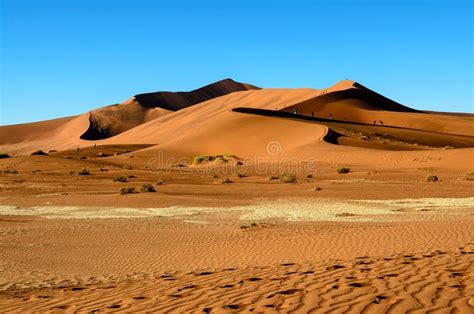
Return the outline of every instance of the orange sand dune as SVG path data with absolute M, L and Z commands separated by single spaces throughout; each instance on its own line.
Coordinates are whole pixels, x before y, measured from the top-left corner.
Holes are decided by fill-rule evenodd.
M 466 116 L 457 116 L 441 114 L 432 114 L 415 110 L 399 104 L 372 91 L 355 82 L 349 81 L 343 81 L 328 90 L 322 90 L 319 95 L 313 98 L 285 108 L 283 110 L 289 112 L 295 112 L 299 114 L 334 120 L 355 122 L 373 125 L 373 124 L 399 127 L 458 135 L 474 136 L 474 129 L 472 126 L 474 122 L 474 118 Z
M 89 113 L 77 116 L 64 118 L 32 123 L 7 126 L 0 126 L 0 151 L 15 154 L 28 154 L 37 150 L 41 149 L 46 151 L 51 150 L 62 150 L 90 144 L 79 139 L 80 135 L 86 131 L 89 126 Z
M 137 95 L 126 101 L 120 104 L 109 106 L 94 110 L 91 113 L 89 129 L 81 135 L 81 139 L 92 140 L 104 139 L 116 135 L 143 123 L 149 121 L 173 111 L 176 111 L 191 106 L 204 101 L 238 91 L 257 89 L 255 86 L 243 83 L 236 82 L 230 79 L 225 79 L 189 92 L 158 92 L 142 94 Z
M 142 99 L 137 96 L 119 105 L 106 107 L 92 111 L 90 115 L 86 115 L 17 126 L 0 127 L 0 150 L 5 152 L 27 154 L 37 149 L 71 149 L 81 146 L 116 144 L 159 144 L 159 149 L 168 151 L 172 154 L 191 157 L 195 154 L 217 152 L 221 153 L 232 150 L 245 156 L 263 152 L 269 141 L 277 141 L 286 147 L 286 154 L 291 156 L 291 150 L 305 145 L 309 149 L 301 156 L 313 156 L 319 148 L 312 145 L 324 139 L 336 144 L 378 149 L 407 150 L 429 149 L 446 146 L 459 147 L 474 147 L 473 117 L 466 116 L 437 114 L 420 112 L 394 102 L 352 81 L 342 81 L 325 90 L 305 89 L 260 89 L 228 80 L 224 80 L 189 93 L 177 93 L 178 98 L 169 93 L 153 93 Z M 283 119 L 256 117 L 230 111 L 241 107 L 260 109 L 275 112 L 296 112 L 295 119 Z M 229 92 L 239 88 L 250 90 L 232 92 L 191 106 L 194 101 Z M 327 119 L 322 121 L 297 120 L 298 116 L 302 116 Z M 95 138 L 94 142 L 82 140 L 82 138 Z M 143 155 L 149 155 L 154 149 L 150 148 Z M 175 100 L 178 107 L 170 106 Z M 179 107 L 188 107 L 174 112 Z M 331 128 L 331 135 L 325 137 Z M 150 101 L 156 101 L 154 106 Z

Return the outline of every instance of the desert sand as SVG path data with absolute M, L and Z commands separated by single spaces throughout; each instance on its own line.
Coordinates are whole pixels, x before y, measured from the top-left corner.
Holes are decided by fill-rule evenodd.
M 225 313 L 237 312 L 300 313 L 344 312 L 359 313 L 451 312 L 466 313 L 474 312 L 474 119 L 472 115 L 420 111 L 391 100 L 355 82 L 344 80 L 327 89 L 262 89 L 227 79 L 190 92 L 139 94 L 117 105 L 103 107 L 77 116 L 0 128 L 0 208 L 0 312 L 56 312 L 117 311 Z

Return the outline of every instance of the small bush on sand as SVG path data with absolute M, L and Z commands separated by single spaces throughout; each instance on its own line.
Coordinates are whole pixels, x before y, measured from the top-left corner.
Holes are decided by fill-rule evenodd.
M 294 174 L 288 174 L 280 177 L 281 182 L 286 183 L 297 183 L 297 176 Z
M 158 185 L 163 185 L 164 184 L 164 180 L 161 178 L 159 178 L 156 183 Z
M 246 174 L 242 172 L 238 172 L 237 175 L 240 179 L 241 178 L 247 177 L 247 175 Z
M 10 155 L 5 153 L 0 153 L 0 159 L 9 158 L 10 158 Z
M 136 191 L 134 187 L 124 187 L 120 189 L 120 194 L 122 195 L 136 193 Z
M 7 169 L 2 172 L 5 174 L 18 174 L 19 172 L 15 169 Z
M 234 182 L 228 178 L 226 178 L 222 180 L 221 183 L 224 184 L 229 184 Z
M 197 165 L 203 162 L 205 162 L 213 160 L 212 156 L 206 155 L 199 155 L 194 157 L 192 164 Z
M 276 175 L 273 175 L 269 177 L 269 180 L 278 180 L 280 177 Z
M 312 174 L 308 174 L 307 173 L 306 178 L 311 179 L 309 178 L 313 178 L 313 175 Z
M 465 175 L 465 180 L 470 181 L 474 181 L 474 172 L 466 172 Z
M 193 158 L 193 160 L 192 164 L 194 165 L 198 165 L 202 163 L 209 162 L 216 162 L 227 163 L 232 158 L 238 158 L 234 155 L 230 154 L 224 154 L 222 155 L 198 155 Z
M 340 167 L 336 169 L 337 173 L 340 174 L 346 174 L 350 172 L 351 170 L 350 168 L 346 167 Z
M 41 150 L 38 150 L 33 152 L 32 151 L 31 156 L 43 156 L 48 155 L 48 154 Z
M 428 176 L 427 174 L 426 181 L 429 182 L 438 182 L 439 180 L 437 176 L 435 175 L 429 174 Z
M 127 182 L 128 176 L 126 175 L 121 175 L 116 177 L 112 180 L 115 182 Z
M 78 175 L 90 175 L 90 171 L 88 169 L 84 168 L 78 172 Z
M 213 178 L 218 178 L 218 174 L 216 173 L 214 173 L 213 176 Z
M 155 192 L 155 191 L 154 187 L 150 184 L 149 183 L 145 183 L 145 185 L 144 183 L 141 189 L 141 192 Z

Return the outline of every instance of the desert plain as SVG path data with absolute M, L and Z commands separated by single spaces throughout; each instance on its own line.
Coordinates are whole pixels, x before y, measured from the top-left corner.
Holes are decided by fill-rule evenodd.
M 136 95 L 122 103 L 103 107 L 81 115 L 19 125 L 0 126 L 0 312 L 91 312 L 296 313 L 474 313 L 474 116 L 470 114 L 422 111 L 397 103 L 353 81 L 344 80 L 326 89 L 263 89 L 228 79 L 188 92 L 158 92 Z

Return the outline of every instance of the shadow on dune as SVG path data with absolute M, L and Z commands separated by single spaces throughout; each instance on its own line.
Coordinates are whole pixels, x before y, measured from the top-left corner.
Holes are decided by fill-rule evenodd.
M 182 109 L 217 97 L 226 95 L 233 92 L 259 89 L 258 87 L 248 84 L 236 82 L 230 79 L 225 79 L 189 92 L 158 92 L 139 94 L 135 96 L 127 103 L 118 104 L 97 109 L 90 112 L 89 122 L 90 122 L 89 128 L 79 137 L 84 140 L 96 140 L 105 139 L 121 133 L 164 114 Z

